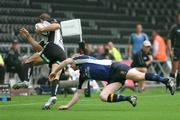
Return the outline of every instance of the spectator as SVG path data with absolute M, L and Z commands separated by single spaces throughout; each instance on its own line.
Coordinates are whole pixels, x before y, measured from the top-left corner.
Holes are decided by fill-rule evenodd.
M 109 51 L 114 57 L 116 61 L 121 61 L 122 59 L 121 53 L 116 49 L 118 48 L 115 48 L 114 44 L 112 42 L 108 42 L 109 50 L 111 51 Z
M 105 49 L 104 58 L 106 59 L 115 60 L 114 56 L 110 53 L 110 49 L 108 45 L 106 45 L 108 44 L 104 45 L 104 51 Z
M 138 71 L 146 73 L 148 68 L 151 64 L 153 60 L 153 58 L 151 54 L 151 43 L 147 40 L 143 42 L 143 46 L 142 49 L 133 56 L 133 61 L 131 65 L 131 67 L 133 67 L 137 69 Z M 139 91 L 143 91 L 144 89 L 144 81 L 140 81 L 142 82 L 139 82 Z
M 87 53 L 86 51 L 87 55 L 92 56 L 94 55 L 94 50 L 92 44 L 86 44 L 86 49 Z
M 157 60 L 161 61 L 166 62 L 167 59 L 166 46 L 164 38 L 159 35 L 156 31 L 153 31 L 153 56 L 155 60 Z
M 104 53 L 105 55 L 105 50 L 103 45 L 97 45 L 96 51 L 94 55 L 95 58 L 100 59 L 105 59 Z
M 3 84 L 4 82 L 5 70 L 4 61 L 2 55 L 0 53 L 0 84 Z
M 139 51 L 140 51 L 143 45 L 143 43 L 145 40 L 149 40 L 147 34 L 142 32 L 143 30 L 142 24 L 138 23 L 137 25 L 136 23 L 136 32 L 131 34 L 130 37 L 128 45 L 128 58 L 131 59 L 133 55 L 137 53 Z
M 21 81 L 24 81 L 24 76 L 22 67 L 22 63 L 20 57 L 20 52 L 19 54 L 20 48 L 20 46 L 18 40 L 14 40 L 12 43 L 12 44 L 5 58 L 5 63 L 7 71 L 8 72 L 13 73 L 17 73 Z

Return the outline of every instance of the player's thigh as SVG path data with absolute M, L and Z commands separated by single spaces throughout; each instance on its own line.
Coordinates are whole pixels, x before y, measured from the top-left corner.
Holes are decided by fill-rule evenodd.
M 105 100 L 103 101 L 107 100 L 107 99 L 109 95 L 109 94 L 113 93 L 119 89 L 122 85 L 120 82 L 116 82 L 112 83 L 104 87 L 100 94 L 100 96 L 101 100 Z
M 147 68 L 145 67 L 136 67 L 137 70 L 141 72 L 146 73 L 147 72 Z
M 39 53 L 35 53 L 24 62 L 26 63 L 33 63 L 33 65 L 40 65 L 45 63 L 41 57 L 40 57 Z
M 129 70 L 126 76 L 126 79 L 130 79 L 136 81 L 140 81 L 145 79 L 145 73 L 141 72 L 134 68 L 133 68 Z
M 172 62 L 172 72 L 175 73 L 176 73 L 176 70 L 177 72 L 179 62 L 176 60 Z

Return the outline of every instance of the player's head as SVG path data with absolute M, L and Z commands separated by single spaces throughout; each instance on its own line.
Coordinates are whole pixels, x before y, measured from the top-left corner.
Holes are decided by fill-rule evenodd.
M 46 13 L 42 13 L 39 17 L 40 22 L 45 21 L 51 18 L 51 16 L 50 15 Z
M 74 63 L 70 64 L 72 69 L 75 70 L 79 69 L 78 68 L 77 65 L 73 62 Z M 74 58 L 80 56 L 80 54 L 74 54 L 74 56 L 73 54 L 71 58 Z
M 141 23 L 137 23 L 136 26 L 136 33 L 141 33 L 143 29 L 143 28 Z
M 143 43 L 143 47 L 142 50 L 146 53 L 150 52 L 151 48 L 151 42 L 149 40 L 145 40 Z

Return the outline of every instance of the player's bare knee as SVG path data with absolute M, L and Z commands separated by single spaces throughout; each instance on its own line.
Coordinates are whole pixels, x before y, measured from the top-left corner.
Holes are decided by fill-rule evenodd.
M 103 93 L 101 93 L 99 97 L 100 97 L 101 101 L 106 102 L 107 100 L 108 95 Z

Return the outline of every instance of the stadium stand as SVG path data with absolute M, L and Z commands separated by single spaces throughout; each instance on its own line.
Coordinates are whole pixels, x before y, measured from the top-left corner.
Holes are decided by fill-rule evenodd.
M 34 33 L 34 24 L 36 23 L 37 17 L 43 12 L 47 12 L 59 20 L 66 20 L 70 19 L 79 18 L 82 20 L 83 39 L 91 43 L 102 43 L 106 42 L 110 40 L 115 43 L 122 44 L 127 44 L 127 40 L 129 35 L 134 31 L 135 24 L 139 22 L 143 23 L 144 31 L 150 35 L 155 26 L 163 35 L 167 35 L 167 32 L 171 24 L 175 22 L 175 18 L 176 10 L 177 6 L 176 1 L 156 0 L 137 0 L 135 3 L 134 0 L 80 0 L 20 0 L 0 0 L 0 42 L 6 43 L 11 42 L 14 38 L 18 38 L 22 42 L 26 42 L 19 37 L 19 29 L 23 26 L 27 27 L 30 31 L 30 32 Z M 63 41 L 66 43 L 72 42 L 72 38 Z M 162 3 L 166 2 L 166 4 Z

